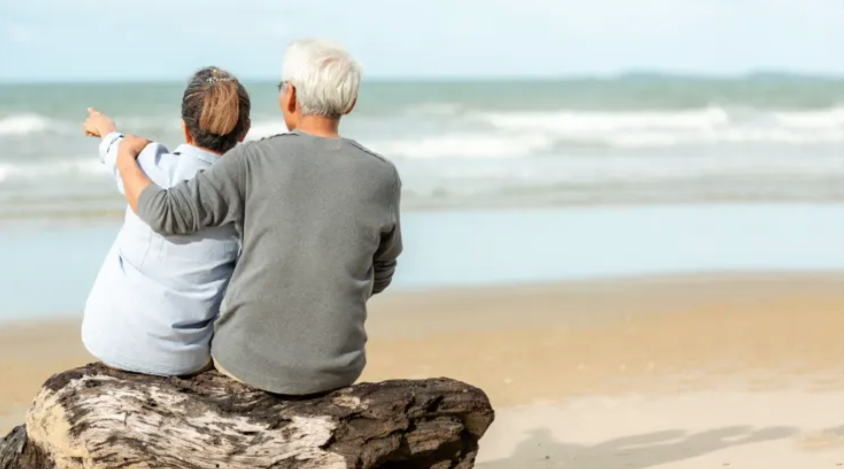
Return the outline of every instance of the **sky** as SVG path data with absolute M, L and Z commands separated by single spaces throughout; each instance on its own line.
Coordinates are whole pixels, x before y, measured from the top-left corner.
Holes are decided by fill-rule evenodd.
M 428 0 L 421 2 L 390 0 L 80 0 L 0 0 L 0 81 L 131 80 L 180 80 L 201 66 L 216 64 L 249 79 L 277 79 L 286 46 L 297 37 L 326 36 L 342 41 L 361 62 L 371 78 L 544 77 L 614 74 L 634 70 L 726 75 L 765 70 L 844 75 L 844 0 Z

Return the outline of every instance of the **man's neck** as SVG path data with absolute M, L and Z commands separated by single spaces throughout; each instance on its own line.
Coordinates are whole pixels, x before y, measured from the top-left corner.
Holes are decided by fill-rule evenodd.
M 334 119 L 322 116 L 303 116 L 300 121 L 296 129 L 301 132 L 318 137 L 331 138 L 339 138 L 339 119 Z

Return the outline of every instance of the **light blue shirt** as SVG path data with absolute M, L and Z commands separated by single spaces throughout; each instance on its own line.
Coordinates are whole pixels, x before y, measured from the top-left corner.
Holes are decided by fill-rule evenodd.
M 165 237 L 155 233 L 127 207 L 124 223 L 100 270 L 86 304 L 82 328 L 82 339 L 89 352 L 110 366 L 130 371 L 159 375 L 177 375 L 191 373 L 204 367 L 210 360 L 210 343 L 221 302 L 239 254 L 239 230 L 232 225 L 204 230 L 194 235 Z M 207 169 L 218 160 L 219 156 L 184 143 L 172 154 L 162 144 L 152 143 L 138 156 L 138 164 L 153 182 L 162 187 L 169 187 L 183 180 L 192 179 L 197 172 Z M 102 141 L 99 150 L 101 159 L 114 177 L 119 191 L 123 193 L 122 181 L 116 167 L 118 144 L 123 136 L 113 132 Z

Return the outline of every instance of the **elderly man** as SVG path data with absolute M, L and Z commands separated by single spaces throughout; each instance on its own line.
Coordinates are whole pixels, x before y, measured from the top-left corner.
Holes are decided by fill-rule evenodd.
M 399 209 L 401 182 L 393 163 L 338 133 L 340 118 L 354 109 L 362 76 L 360 65 L 340 46 L 325 40 L 304 40 L 292 44 L 285 55 L 279 100 L 286 124 L 291 132 L 237 146 L 209 170 L 166 190 L 154 185 L 134 161 L 147 142 L 137 137 L 121 143 L 117 164 L 131 208 L 155 231 L 164 234 L 189 234 L 204 228 L 234 223 L 242 238 L 242 251 L 223 302 L 212 345 L 212 356 L 219 370 L 256 388 L 280 394 L 305 395 L 351 385 L 365 367 L 366 301 L 389 286 L 402 248 Z

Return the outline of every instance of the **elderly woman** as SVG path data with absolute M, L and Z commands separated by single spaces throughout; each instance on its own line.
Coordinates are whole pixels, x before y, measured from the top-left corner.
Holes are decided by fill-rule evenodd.
M 199 371 L 211 365 L 210 343 L 223 294 L 232 274 L 239 251 L 239 236 L 234 224 L 228 223 L 193 234 L 180 236 L 161 236 L 128 209 L 124 223 L 102 266 L 86 304 L 82 329 L 82 339 L 89 352 L 110 366 L 129 371 L 159 375 L 183 375 Z M 234 147 L 243 140 L 249 128 L 250 100 L 245 88 L 229 73 L 214 67 L 201 69 L 191 77 L 183 96 L 181 116 L 186 143 L 171 152 L 161 144 L 151 144 L 138 156 L 138 164 L 145 175 L 161 187 L 169 187 L 220 164 L 219 156 Z M 116 177 L 119 191 L 124 189 L 116 165 L 118 146 L 124 138 L 117 130 L 112 119 L 89 108 L 90 115 L 84 126 L 85 135 L 101 137 L 100 154 L 102 161 Z
M 212 355 L 219 369 L 247 384 L 274 393 L 300 395 L 321 392 L 352 384 L 364 369 L 366 303 L 369 297 L 384 290 L 390 284 L 402 246 L 399 217 L 400 179 L 395 167 L 386 159 L 338 133 L 340 118 L 353 110 L 361 80 L 361 68 L 342 47 L 322 39 L 295 42 L 285 54 L 279 100 L 284 119 L 291 132 L 235 147 L 217 164 L 190 180 L 165 189 L 148 178 L 133 158 L 147 142 L 141 139 L 121 143 L 117 164 L 131 208 L 156 231 L 168 235 L 192 233 L 202 229 L 234 223 L 243 225 L 242 252 L 223 303 L 212 345 Z

